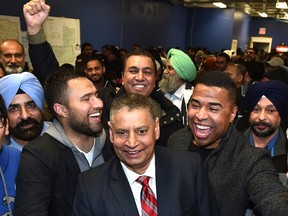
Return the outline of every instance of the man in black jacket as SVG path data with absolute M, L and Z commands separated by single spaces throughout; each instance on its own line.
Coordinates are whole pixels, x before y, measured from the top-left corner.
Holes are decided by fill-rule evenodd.
M 157 141 L 157 145 L 167 146 L 167 141 L 171 133 L 183 127 L 182 118 L 180 111 L 172 102 L 165 97 L 163 93 L 155 89 L 156 78 L 157 72 L 155 60 L 151 54 L 147 51 L 140 50 L 142 51 L 135 51 L 128 54 L 124 66 L 124 70 L 122 74 L 123 85 L 117 93 L 114 88 L 103 88 L 99 90 L 99 97 L 103 100 L 104 104 L 103 115 L 102 115 L 104 126 L 108 127 L 109 116 L 111 104 L 114 98 L 119 96 L 125 93 L 135 93 L 150 97 L 157 102 L 159 106 L 154 107 L 158 110 L 158 117 L 160 118 L 160 122 L 161 136 Z
M 269 153 L 267 151 L 253 147 L 245 137 L 239 133 L 233 124 L 234 119 L 237 113 L 236 98 L 236 88 L 235 84 L 229 76 L 220 71 L 213 71 L 208 73 L 203 74 L 196 82 L 194 90 L 188 106 L 188 123 L 189 127 L 178 131 L 171 135 L 168 145 L 168 147 L 179 150 L 186 150 L 199 153 L 204 162 L 204 166 L 207 170 L 210 184 L 216 198 L 219 208 L 221 216 L 243 216 L 249 207 L 249 200 L 255 205 L 255 210 L 262 215 L 279 215 L 283 216 L 288 215 L 288 190 L 281 183 L 271 161 Z
M 16 180 L 16 198 L 15 202 L 14 215 L 28 216 L 39 215 L 49 215 L 54 216 L 71 215 L 73 201 L 77 184 L 77 175 L 82 172 L 99 165 L 114 155 L 110 144 L 107 140 L 106 132 L 103 129 L 101 121 L 101 115 L 103 107 L 103 103 L 98 96 L 97 90 L 91 81 L 84 75 L 80 75 L 76 72 L 67 69 L 56 73 L 47 80 L 45 86 L 45 95 L 48 106 L 52 109 L 57 119 L 53 123 L 45 132 L 43 136 L 39 137 L 24 147 L 20 161 L 18 173 Z

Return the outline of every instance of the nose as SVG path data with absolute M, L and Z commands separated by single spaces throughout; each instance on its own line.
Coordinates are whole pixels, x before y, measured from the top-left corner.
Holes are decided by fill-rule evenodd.
M 16 60 L 15 55 L 11 55 L 13 56 L 11 57 L 10 62 L 16 62 Z
M 21 107 L 20 115 L 21 119 L 25 119 L 25 120 L 29 118 L 30 116 L 30 112 L 26 109 L 28 108 L 23 107 L 22 109 Z
M 128 147 L 132 149 L 136 147 L 137 145 L 137 138 L 135 133 L 134 132 L 130 132 L 132 133 L 129 133 L 128 140 L 127 138 L 126 144 Z
M 166 67 L 163 72 L 163 74 L 168 74 L 168 68 Z
M 136 76 L 136 79 L 139 80 L 143 80 L 144 78 L 145 77 L 143 72 L 141 71 L 139 71 Z
M 92 104 L 93 108 L 103 109 L 103 102 L 100 98 L 95 96 L 93 100 L 92 99 Z
M 205 107 L 201 107 L 196 114 L 196 118 L 200 120 L 208 119 L 207 118 L 207 113 Z
M 259 120 L 265 120 L 266 118 L 266 111 L 264 109 L 260 111 L 262 112 L 259 113 L 259 118 L 258 116 Z

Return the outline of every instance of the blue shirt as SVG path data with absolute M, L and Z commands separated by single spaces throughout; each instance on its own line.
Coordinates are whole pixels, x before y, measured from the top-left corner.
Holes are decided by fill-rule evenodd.
M 16 193 L 15 179 L 17 174 L 21 151 L 20 151 L 16 149 L 11 146 L 8 146 L 4 144 L 1 149 L 0 152 L 0 165 L 1 169 L 0 176 L 0 215 L 4 215 L 9 212 L 8 204 L 9 205 L 10 205 L 11 210 L 13 210 Z M 5 191 L 5 189 L 7 191 L 7 195 Z

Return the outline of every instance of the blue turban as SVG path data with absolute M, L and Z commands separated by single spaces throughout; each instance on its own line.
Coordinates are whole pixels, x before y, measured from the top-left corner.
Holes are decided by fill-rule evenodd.
M 194 80 L 196 76 L 196 68 L 193 62 L 189 56 L 181 50 L 172 48 L 168 51 L 167 58 L 168 60 L 170 57 L 170 62 L 172 66 L 178 75 L 184 80 L 186 80 L 190 82 Z
M 2 96 L 5 102 L 6 107 L 8 110 L 8 108 L 18 91 L 20 89 L 28 95 L 36 104 L 41 110 L 43 109 L 44 97 L 44 92 L 42 86 L 38 80 L 32 73 L 28 72 L 21 72 L 23 73 L 11 74 L 7 75 L 1 78 L 0 81 L 0 93 Z
M 246 93 L 245 96 L 245 101 L 248 113 L 251 113 L 255 106 L 262 97 L 263 95 L 267 97 L 273 104 L 276 108 L 281 118 L 281 119 L 285 120 L 287 119 L 288 103 L 288 85 L 285 83 L 281 81 L 275 80 L 270 80 L 272 81 L 262 82 L 258 82 L 254 84 L 253 84 L 248 88 Z

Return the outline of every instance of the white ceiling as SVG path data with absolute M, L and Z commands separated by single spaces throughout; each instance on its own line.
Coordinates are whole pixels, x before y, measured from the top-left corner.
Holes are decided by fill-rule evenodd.
M 285 19 L 285 15 L 287 11 L 288 14 L 288 9 L 279 9 L 275 8 L 277 0 L 242 0 L 238 1 L 234 0 L 221 0 L 219 1 L 227 5 L 227 8 L 233 8 L 238 9 L 242 11 L 251 16 L 255 16 L 259 17 L 258 11 L 259 12 L 266 12 L 270 18 L 281 19 Z M 175 5 L 182 5 L 186 7 L 191 7 L 212 8 L 218 8 L 212 4 L 215 2 L 218 0 L 212 1 L 214 0 L 170 0 L 171 3 Z

